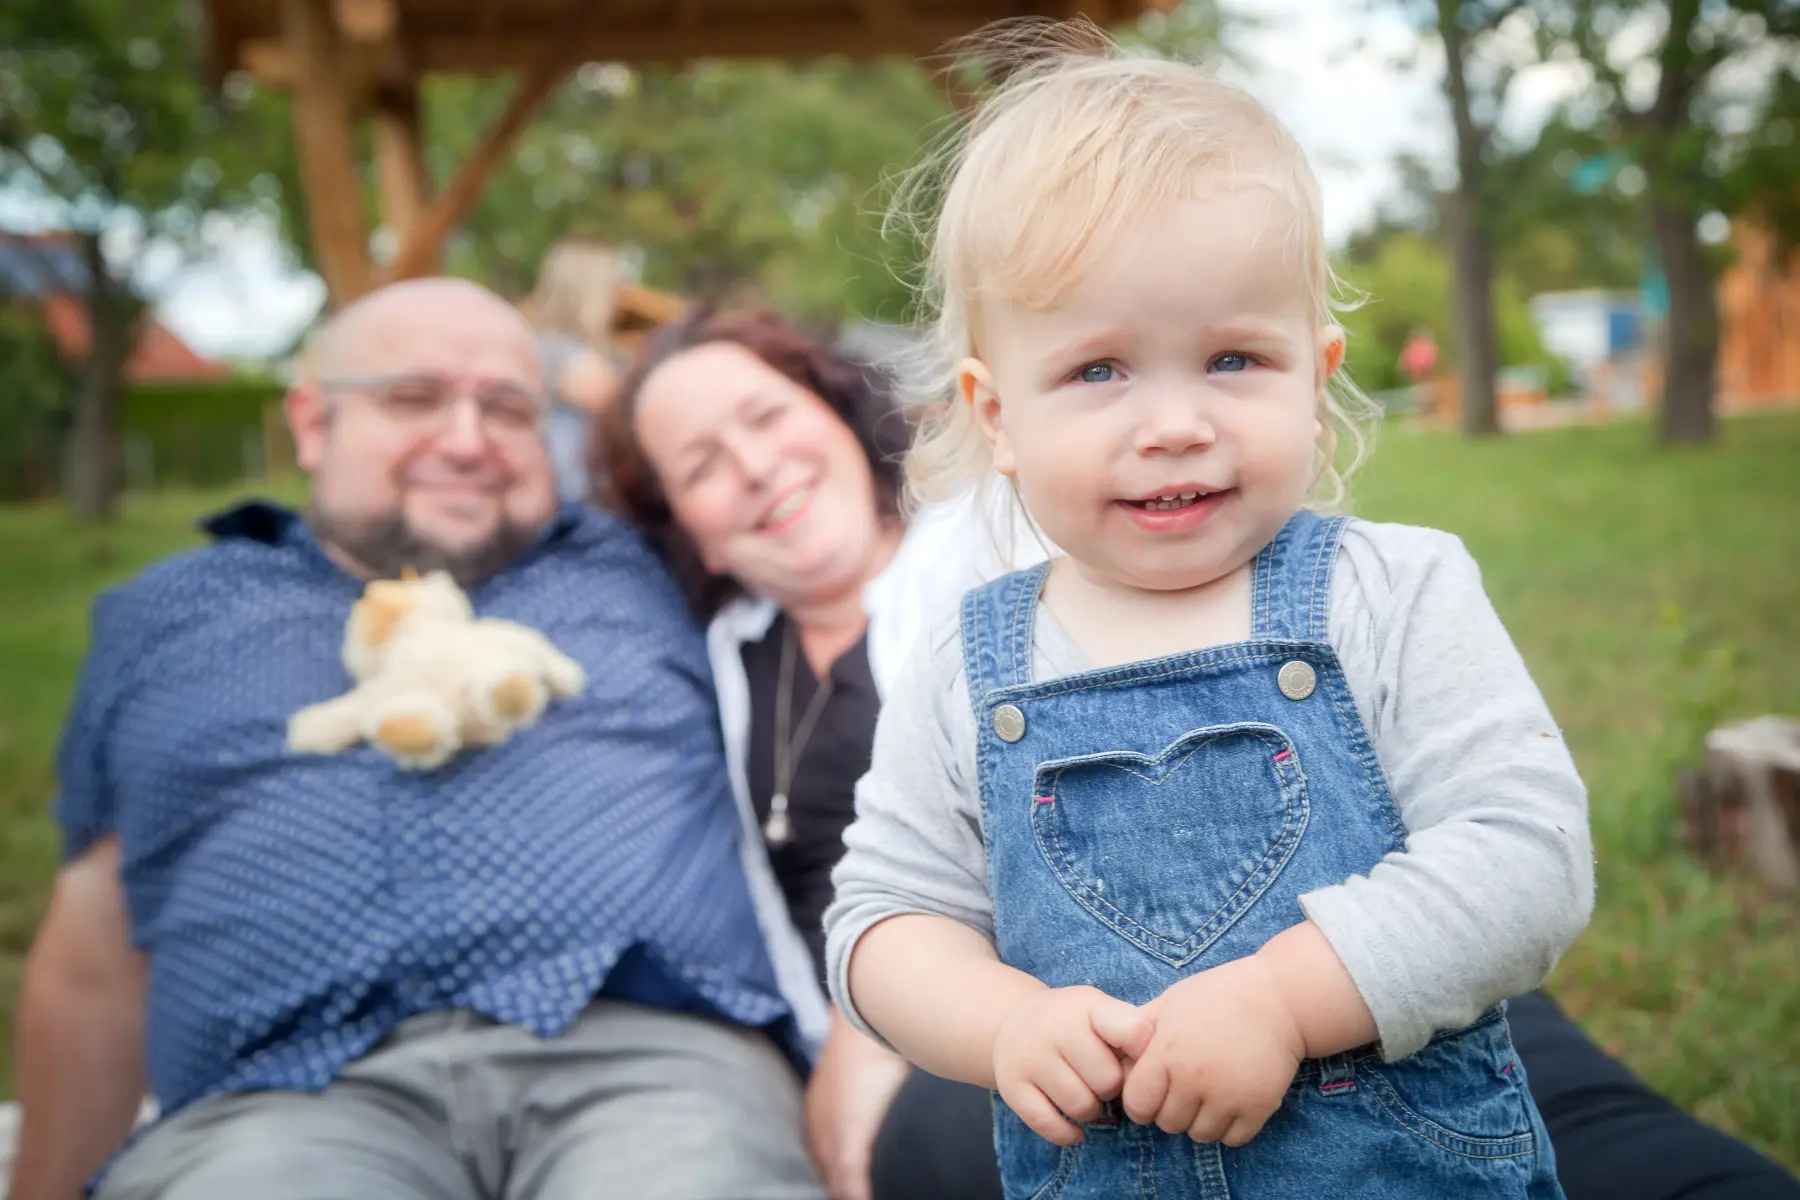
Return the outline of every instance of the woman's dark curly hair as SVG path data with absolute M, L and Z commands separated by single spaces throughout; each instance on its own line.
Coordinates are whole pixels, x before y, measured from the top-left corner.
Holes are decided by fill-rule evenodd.
M 877 369 L 847 358 L 767 310 L 701 311 L 656 332 L 640 353 L 596 427 L 590 450 L 597 503 L 635 521 L 664 555 L 699 618 L 704 621 L 745 590 L 739 580 L 708 572 L 694 543 L 674 517 L 663 488 L 636 435 L 636 413 L 645 382 L 664 362 L 688 350 L 712 343 L 729 343 L 744 347 L 780 374 L 819 397 L 849 428 L 867 457 L 875 483 L 877 510 L 884 517 L 899 518 L 902 481 L 899 459 L 906 447 L 909 426 L 894 404 L 890 380 Z

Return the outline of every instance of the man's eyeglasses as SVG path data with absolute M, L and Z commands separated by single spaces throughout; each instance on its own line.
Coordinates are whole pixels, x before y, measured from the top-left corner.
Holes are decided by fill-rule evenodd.
M 318 386 L 328 397 L 351 392 L 368 397 L 386 418 L 424 435 L 447 427 L 459 398 L 467 391 L 475 404 L 483 427 L 493 436 L 535 436 L 542 430 L 546 407 L 540 395 L 520 384 L 495 380 L 469 382 L 448 376 L 425 374 L 401 374 L 377 376 L 348 376 L 320 380 Z

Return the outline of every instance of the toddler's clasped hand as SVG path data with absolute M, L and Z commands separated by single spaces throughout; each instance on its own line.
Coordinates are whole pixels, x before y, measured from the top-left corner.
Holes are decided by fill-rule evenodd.
M 1131 1067 L 1121 1095 L 1125 1114 L 1136 1123 L 1154 1124 L 1168 1133 L 1186 1132 L 1196 1141 L 1241 1146 L 1251 1140 L 1278 1108 L 1305 1055 L 1304 1039 L 1282 992 L 1261 959 L 1251 956 L 1197 974 L 1175 984 L 1140 1010 L 1154 1022 L 1155 1031 L 1144 1054 Z
M 1252 956 L 1186 978 L 1140 1009 L 1087 986 L 1048 989 L 1017 1005 L 1002 1021 L 994 1043 L 994 1075 L 1002 1098 L 1029 1127 L 1052 1143 L 1071 1146 L 1083 1138 L 1079 1124 L 1097 1117 L 1104 1102 L 1120 1098 L 1127 1118 L 1171 1133 L 1186 1132 L 1196 1141 L 1241 1146 L 1253 1138 L 1280 1104 L 1306 1052 L 1300 1030 L 1266 965 Z

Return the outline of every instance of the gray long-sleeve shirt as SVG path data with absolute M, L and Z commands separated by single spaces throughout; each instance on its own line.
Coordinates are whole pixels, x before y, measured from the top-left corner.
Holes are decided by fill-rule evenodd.
M 1355 521 L 1346 530 L 1333 578 L 1329 637 L 1408 833 L 1406 846 L 1363 875 L 1302 896 L 1302 908 L 1334 947 L 1375 1018 L 1386 1058 L 1408 1056 L 1437 1032 L 1467 1024 L 1493 1003 L 1537 986 L 1589 919 L 1594 885 L 1585 790 L 1546 704 L 1482 589 L 1478 568 L 1457 538 L 1429 529 Z M 837 898 L 826 915 L 828 976 L 834 1001 L 867 1033 L 848 992 L 848 965 L 856 940 L 883 919 L 909 913 L 949 916 L 993 938 L 975 759 L 976 734 L 956 612 L 937 619 L 885 700 L 870 769 L 856 790 L 857 819 L 844 836 L 847 852 L 833 874 Z M 1040 610 L 1033 656 L 1034 677 L 1043 679 L 1085 671 L 1083 654 L 1047 610 Z

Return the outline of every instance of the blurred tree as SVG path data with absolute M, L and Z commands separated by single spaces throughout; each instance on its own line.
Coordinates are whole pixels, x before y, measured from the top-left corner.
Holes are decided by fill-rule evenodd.
M 1489 170 L 1496 151 L 1496 131 L 1515 75 L 1530 58 L 1531 39 L 1520 40 L 1517 19 L 1527 0 L 1388 0 L 1422 35 L 1436 40 L 1444 59 L 1443 89 L 1451 117 L 1457 178 L 1444 213 L 1455 269 L 1455 304 L 1463 431 L 1475 437 L 1499 433 L 1495 395 L 1497 336 L 1494 309 L 1494 213 L 1496 197 Z
M 497 175 L 452 245 L 448 264 L 516 295 L 529 288 L 535 264 L 551 240 L 575 232 L 605 238 L 642 263 L 646 282 L 714 300 L 749 289 L 800 316 L 835 318 L 851 312 L 893 320 L 902 317 L 910 294 L 890 260 L 916 258 L 910 246 L 883 243 L 880 226 L 884 176 L 915 158 L 950 104 L 923 69 L 889 60 L 862 66 L 825 61 L 802 64 L 700 62 L 674 72 L 637 72 L 618 65 L 588 64 L 550 103 L 514 149 L 513 169 Z M 436 81 L 426 97 L 430 154 L 438 168 L 456 160 L 486 111 L 504 102 L 493 85 L 469 80 Z
M 1407 228 L 1391 228 L 1355 238 L 1335 265 L 1341 277 L 1363 299 L 1341 316 L 1348 340 L 1347 362 L 1352 378 L 1370 393 L 1400 388 L 1409 383 L 1400 365 L 1401 350 L 1413 330 L 1428 330 L 1439 344 L 1452 347 L 1454 360 L 1460 353 L 1451 298 L 1454 288 L 1454 266 L 1442 246 L 1430 234 Z M 1553 394 L 1568 387 L 1569 367 L 1544 349 L 1525 299 L 1528 293 L 1511 277 L 1502 273 L 1494 283 L 1497 367 L 1542 367 Z
M 0 499 L 33 499 L 54 492 L 56 447 L 66 428 L 74 382 L 56 343 L 38 315 L 25 306 L 0 304 L 0 426 L 7 434 L 0 442 Z
M 117 430 L 122 374 L 144 304 L 133 283 L 142 255 L 158 247 L 191 248 L 201 245 L 206 214 L 253 201 L 252 181 L 267 175 L 283 144 L 268 110 L 249 88 L 235 84 L 217 96 L 203 86 L 195 59 L 197 12 L 187 0 L 9 0 L 0 10 L 0 184 L 40 205 L 75 238 L 86 273 L 81 299 L 92 331 L 92 347 L 83 368 L 71 426 L 66 489 L 77 513 L 86 520 L 110 515 L 121 483 Z
M 1794 75 L 1800 68 L 1800 5 L 1790 0 L 1532 0 L 1541 40 L 1548 55 L 1584 64 L 1591 80 L 1587 102 L 1594 130 L 1615 144 L 1644 175 L 1649 223 L 1668 297 L 1660 436 L 1667 442 L 1705 441 L 1713 436 L 1718 330 L 1714 288 L 1719 262 L 1706 243 L 1723 240 L 1731 213 L 1753 212 L 1779 229 L 1792 231 L 1800 205 L 1800 157 L 1789 148 L 1800 103 Z
M 516 296 L 526 291 L 545 248 L 563 234 L 587 234 L 613 242 L 641 264 L 645 282 L 708 299 L 757 297 L 801 317 L 830 322 L 853 316 L 897 322 L 910 316 L 919 248 L 905 229 L 882 234 L 888 178 L 918 159 L 954 114 L 936 62 L 816 60 L 802 63 L 700 61 L 675 70 L 637 70 L 618 64 L 588 63 L 554 96 L 514 148 L 511 168 L 498 173 L 450 246 L 446 265 Z M 507 88 L 491 81 L 441 79 L 428 82 L 425 106 L 429 169 L 441 181 L 504 104 Z M 1190 0 L 1121 34 L 1164 53 L 1199 59 L 1219 58 L 1226 21 L 1215 0 Z
M 1601 160 L 1610 147 L 1594 131 L 1572 124 L 1567 114 L 1557 112 L 1529 145 L 1509 148 L 1496 158 L 1491 173 L 1505 185 L 1490 207 L 1491 240 L 1497 262 L 1506 276 L 1516 280 L 1528 296 L 1543 291 L 1588 288 L 1637 290 L 1643 278 L 1648 228 L 1642 210 L 1641 177 L 1629 174 L 1590 187 L 1578 177 L 1583 167 Z

